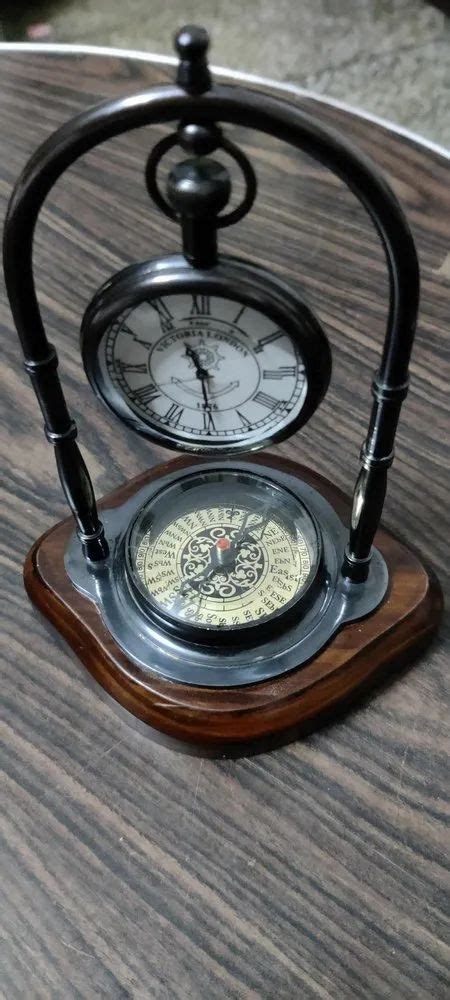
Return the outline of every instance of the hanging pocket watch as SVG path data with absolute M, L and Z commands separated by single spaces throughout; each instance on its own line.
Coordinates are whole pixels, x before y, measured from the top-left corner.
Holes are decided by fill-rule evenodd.
M 413 239 L 396 198 L 370 162 L 340 137 L 288 103 L 237 88 L 213 85 L 206 60 L 208 38 L 203 29 L 185 28 L 177 35 L 177 84 L 93 108 L 56 133 L 31 160 L 13 194 L 5 229 L 5 270 L 8 292 L 30 375 L 44 415 L 47 439 L 54 445 L 61 482 L 76 523 L 76 532 L 64 521 L 36 543 L 27 560 L 24 579 L 31 598 L 57 626 L 104 689 L 132 715 L 183 741 L 219 747 L 296 732 L 317 723 L 409 654 L 431 634 L 439 618 L 440 596 L 421 564 L 388 533 L 377 534 L 401 403 L 407 392 L 407 375 L 418 302 L 418 268 Z M 247 155 L 228 138 L 219 122 L 247 125 L 306 150 L 341 176 L 366 206 L 383 240 L 391 279 L 388 327 L 381 365 L 373 383 L 374 404 L 351 512 L 334 486 L 308 469 L 275 456 L 252 454 L 297 432 L 311 417 L 327 392 L 332 359 L 325 331 L 294 287 L 255 263 L 218 253 L 218 231 L 239 222 L 252 207 L 258 186 Z M 69 415 L 58 378 L 56 352 L 47 342 L 36 300 L 32 271 L 32 236 L 41 204 L 58 176 L 83 152 L 130 128 L 171 120 L 179 126 L 152 149 L 146 168 L 147 189 L 158 209 L 180 228 L 182 251 L 129 266 L 101 287 L 86 311 L 81 326 L 81 355 L 90 385 L 112 414 L 140 436 L 190 455 L 153 469 L 103 500 L 100 520 L 89 475 L 75 441 L 76 427 Z M 228 154 L 243 172 L 245 192 L 241 204 L 230 211 L 231 178 L 218 153 Z M 166 153 L 178 147 L 184 157 L 170 169 L 165 195 L 158 181 L 158 166 Z
M 115 276 L 99 291 L 85 313 L 80 337 L 85 370 L 94 390 L 107 406 L 135 431 L 167 447 L 209 454 L 250 452 L 291 435 L 310 418 L 327 390 L 331 369 L 331 354 L 326 336 L 312 312 L 295 292 L 265 269 L 231 257 L 217 258 L 215 242 L 209 239 L 210 257 L 206 262 L 202 245 L 201 267 L 195 266 L 195 248 L 190 260 L 180 254 L 133 266 Z M 202 158 L 200 164 L 189 160 L 177 167 L 176 180 L 168 179 L 184 227 L 198 225 L 203 240 L 206 215 L 213 231 L 217 221 L 209 208 L 212 184 L 205 179 L 213 175 L 229 191 L 229 179 L 223 167 L 213 160 Z M 184 215 L 183 183 L 186 177 L 197 186 L 197 218 Z

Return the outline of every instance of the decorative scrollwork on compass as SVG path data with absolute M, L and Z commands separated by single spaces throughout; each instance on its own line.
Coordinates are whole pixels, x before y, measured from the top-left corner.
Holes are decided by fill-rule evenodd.
M 263 577 L 267 566 L 267 556 L 261 542 L 256 540 L 246 540 L 234 546 L 234 538 L 239 534 L 236 527 L 231 524 L 219 527 L 215 526 L 202 530 L 188 540 L 181 553 L 180 566 L 184 584 L 203 596 L 223 599 L 239 597 L 254 589 Z

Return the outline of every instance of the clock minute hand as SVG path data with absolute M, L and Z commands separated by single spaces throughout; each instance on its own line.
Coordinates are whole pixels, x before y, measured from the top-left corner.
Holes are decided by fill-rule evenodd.
M 207 391 L 206 384 L 208 376 L 204 377 L 205 376 L 198 376 L 201 380 L 201 384 L 202 392 L 204 400 L 204 410 L 210 409 L 210 403 Z

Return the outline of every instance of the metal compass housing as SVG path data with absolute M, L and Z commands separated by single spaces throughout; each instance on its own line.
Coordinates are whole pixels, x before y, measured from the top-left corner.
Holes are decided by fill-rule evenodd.
M 322 563 L 322 539 L 315 519 L 298 497 L 276 484 L 269 477 L 220 466 L 181 476 L 159 492 L 140 510 L 125 539 L 126 577 L 140 607 L 174 632 L 198 642 L 257 641 L 263 633 L 304 610 L 311 601 Z
M 388 580 L 386 564 L 375 549 L 369 577 L 364 587 L 344 579 L 340 572 L 347 532 L 329 503 L 319 493 L 296 477 L 254 461 L 230 460 L 203 462 L 189 473 L 170 472 L 141 490 L 120 507 L 102 512 L 112 550 L 106 562 L 88 567 L 74 536 L 64 559 L 72 583 L 97 604 L 105 624 L 126 654 L 150 672 L 175 681 L 211 687 L 234 687 L 279 676 L 309 660 L 343 625 L 371 612 L 383 600 Z M 241 557 L 220 567 L 211 553 L 221 553 L 220 538 L 232 541 L 235 520 L 239 526 L 233 539 Z M 258 492 L 264 488 L 273 504 L 272 512 L 262 510 Z M 235 508 L 229 506 L 227 493 L 235 476 Z M 204 484 L 206 508 L 198 507 L 200 483 Z M 150 557 L 148 575 L 145 564 L 147 552 Z M 153 539 L 145 537 L 154 525 Z M 166 551 L 157 553 L 162 541 Z M 219 493 L 226 504 L 217 503 Z M 214 575 L 208 575 L 214 561 Z

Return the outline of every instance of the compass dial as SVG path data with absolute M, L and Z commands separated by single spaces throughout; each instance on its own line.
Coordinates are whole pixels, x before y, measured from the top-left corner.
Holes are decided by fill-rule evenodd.
M 231 449 L 236 446 L 255 447 L 264 439 L 276 436 L 288 421 L 294 420 L 301 411 L 307 392 L 305 368 L 297 346 L 291 335 L 264 314 L 237 301 L 219 296 L 183 293 L 149 299 L 122 313 L 104 334 L 100 347 L 99 362 L 103 382 L 110 382 L 126 407 L 140 420 L 181 441 L 202 447 L 222 445 Z
M 135 590 L 150 610 L 179 628 L 231 631 L 268 623 L 294 607 L 306 594 L 317 573 L 320 554 L 320 545 L 315 524 L 303 504 L 292 495 L 261 476 L 230 471 L 191 475 L 166 488 L 141 511 L 130 532 L 128 546 L 128 569 Z

